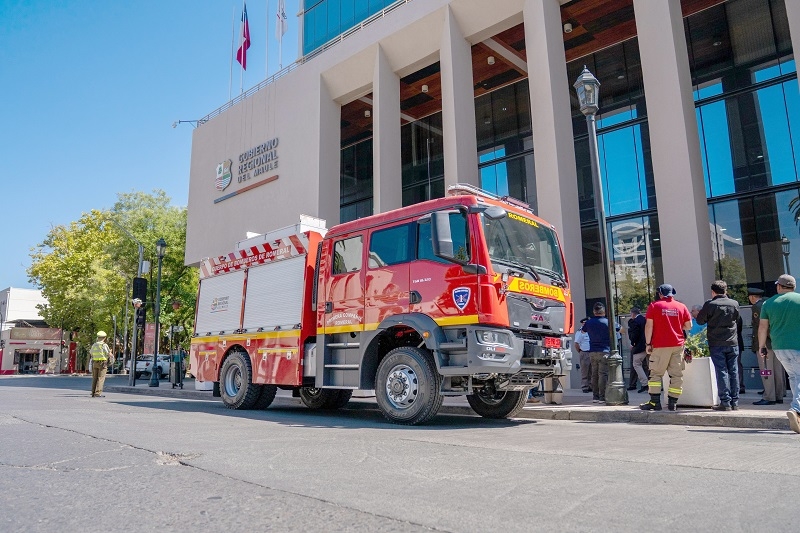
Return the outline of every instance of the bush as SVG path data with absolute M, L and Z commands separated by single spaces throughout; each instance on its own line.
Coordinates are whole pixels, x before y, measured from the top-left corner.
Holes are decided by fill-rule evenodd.
M 690 335 L 686 340 L 684 347 L 690 350 L 693 357 L 709 357 L 710 353 L 707 340 L 707 331 L 705 327 L 703 330 L 693 335 Z

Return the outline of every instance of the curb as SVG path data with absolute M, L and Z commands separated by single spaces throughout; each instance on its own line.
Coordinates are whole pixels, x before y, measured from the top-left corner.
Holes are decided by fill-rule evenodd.
M 671 425 L 768 430 L 790 430 L 787 418 L 784 413 L 777 415 L 772 414 L 756 416 L 744 414 L 718 414 L 714 412 L 647 412 L 638 410 L 633 407 L 628 410 L 615 409 L 611 410 L 557 407 L 559 408 L 536 407 L 524 409 L 514 418 L 541 420 L 644 424 L 657 425 Z M 105 392 L 110 392 L 211 401 L 221 401 L 211 396 L 211 391 L 201 391 L 156 387 L 151 388 L 122 386 L 105 387 Z M 465 405 L 443 405 L 438 412 L 443 414 L 475 416 L 474 410 Z M 374 401 L 356 399 L 348 404 L 347 409 L 354 410 L 378 410 Z M 272 405 L 279 406 L 301 406 L 302 402 L 297 398 L 277 396 Z

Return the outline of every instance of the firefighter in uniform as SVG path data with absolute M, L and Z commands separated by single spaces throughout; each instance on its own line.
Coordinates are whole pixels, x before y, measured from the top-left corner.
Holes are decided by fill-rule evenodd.
M 98 331 L 97 336 L 97 340 L 90 349 L 90 355 L 92 359 L 92 380 L 91 397 L 105 397 L 102 393 L 103 389 L 106 372 L 109 365 L 113 363 L 114 358 L 105 342 L 106 334 L 104 331 Z
M 662 410 L 661 399 L 662 378 L 665 372 L 669 372 L 670 380 L 668 391 L 668 408 L 671 412 L 676 410 L 678 400 L 682 392 L 684 358 L 690 363 L 690 356 L 684 356 L 684 344 L 686 333 L 692 326 L 690 313 L 684 304 L 673 299 L 675 291 L 671 285 L 663 284 L 657 288 L 659 299 L 649 305 L 646 315 L 645 334 L 646 352 L 649 356 L 650 374 L 648 381 L 648 388 L 651 400 L 640 405 L 641 410 Z

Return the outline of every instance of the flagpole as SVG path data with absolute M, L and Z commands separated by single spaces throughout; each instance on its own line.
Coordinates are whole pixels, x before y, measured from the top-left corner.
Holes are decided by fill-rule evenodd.
M 244 59 L 246 52 L 243 48 L 244 44 L 244 10 L 247 1 L 243 0 L 242 19 L 240 25 L 240 48 L 242 48 L 242 62 L 244 63 Z M 240 94 L 244 93 L 243 92 L 243 83 L 244 65 L 242 65 L 242 69 L 240 71 Z
M 269 44 L 268 46 L 269 38 L 269 26 L 270 14 L 269 7 L 270 1 L 266 0 L 266 14 L 265 49 L 265 80 L 269 75 Z
M 235 54 L 235 16 L 235 6 L 232 6 L 232 23 L 231 46 L 231 52 L 229 60 L 229 102 L 232 98 L 232 66 L 233 58 Z

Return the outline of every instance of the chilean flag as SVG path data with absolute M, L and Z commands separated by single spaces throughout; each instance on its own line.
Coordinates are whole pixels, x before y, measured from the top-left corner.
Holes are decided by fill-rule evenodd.
M 247 56 L 247 51 L 251 45 L 250 39 L 249 26 L 246 7 L 244 3 L 241 21 L 242 21 L 241 29 L 242 27 L 241 36 L 241 44 L 237 52 L 237 60 L 242 66 L 244 70 L 246 70 Z

